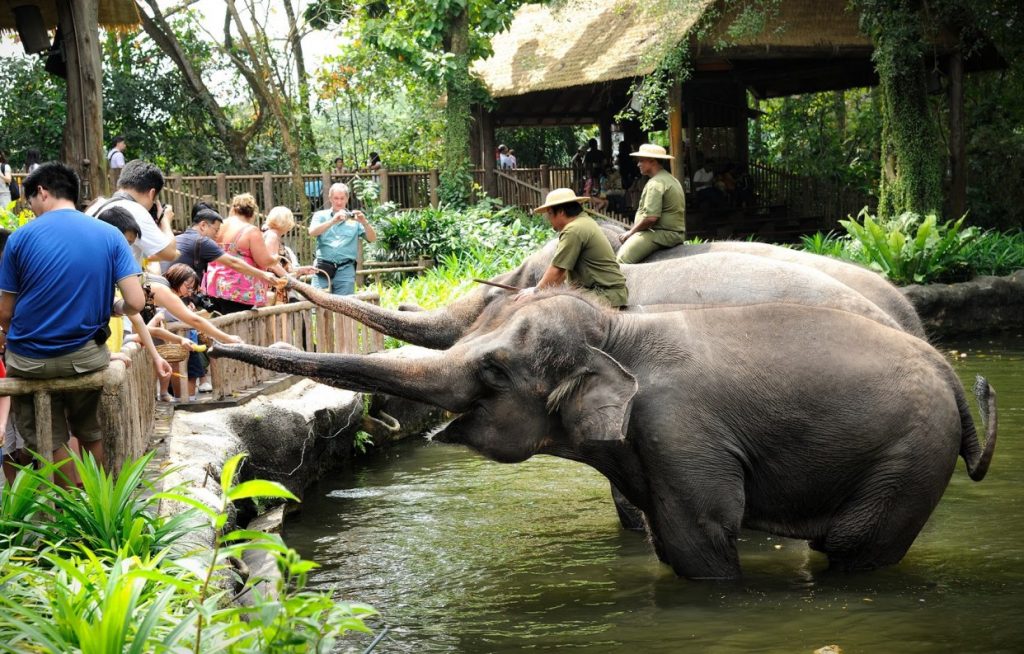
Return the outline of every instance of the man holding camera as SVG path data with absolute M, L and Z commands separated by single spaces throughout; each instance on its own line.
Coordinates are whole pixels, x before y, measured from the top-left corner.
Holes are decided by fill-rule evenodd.
M 371 243 L 376 240 L 376 233 L 362 211 L 348 211 L 346 207 L 349 197 L 349 187 L 343 183 L 334 183 L 329 190 L 330 208 L 314 213 L 310 220 L 309 234 L 316 238 L 316 267 L 327 275 L 316 274 L 313 280 L 313 286 L 324 289 L 335 295 L 349 295 L 354 293 L 355 283 L 355 266 L 358 255 L 358 239 L 362 238 Z
M 141 228 L 141 235 L 131 247 L 140 265 L 145 258 L 161 261 L 174 261 L 178 256 L 176 244 L 171 226 L 174 215 L 172 207 L 163 205 L 156 199 L 164 184 L 164 177 L 157 166 L 141 160 L 129 161 L 122 169 L 118 181 L 118 191 L 109 199 L 99 198 L 86 210 L 87 214 L 95 217 L 111 206 L 121 206 L 128 210 Z

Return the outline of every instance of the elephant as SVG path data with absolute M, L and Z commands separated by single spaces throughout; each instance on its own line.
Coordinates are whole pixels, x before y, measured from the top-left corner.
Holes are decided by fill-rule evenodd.
M 792 251 L 782 247 L 750 243 L 722 242 L 695 246 L 677 246 L 677 256 L 653 262 L 622 266 L 629 290 L 631 311 L 637 306 L 721 303 L 735 304 L 791 298 L 795 302 L 828 305 L 837 297 L 850 297 L 850 291 L 860 295 L 882 312 L 907 332 L 923 337 L 923 328 L 913 307 L 898 290 L 875 273 L 855 265 L 812 254 Z M 318 305 L 353 318 L 385 334 L 413 344 L 435 349 L 444 349 L 456 342 L 489 304 L 507 300 L 512 296 L 509 291 L 489 286 L 476 287 L 466 296 L 441 309 L 431 310 L 387 309 L 352 296 L 332 295 L 290 277 L 287 285 Z M 493 281 L 510 286 L 523 287 L 535 285 L 553 256 L 555 242 L 528 257 L 516 270 L 495 277 Z M 803 278 L 800 282 L 774 286 L 765 281 Z M 731 256 L 741 263 L 733 268 L 725 258 Z M 697 248 L 696 255 L 689 248 Z
M 605 475 L 644 515 L 655 553 L 680 576 L 696 579 L 730 579 L 741 574 L 736 542 L 742 526 L 807 541 L 837 570 L 867 570 L 900 562 L 939 501 L 960 456 L 971 479 L 981 481 L 990 466 L 995 447 L 997 418 L 994 389 L 980 376 L 974 389 L 988 427 L 981 444 L 960 383 L 946 359 L 923 339 L 849 311 L 780 301 L 734 306 L 697 306 L 647 314 L 616 313 L 575 290 L 542 291 L 521 302 L 492 304 L 452 348 L 410 361 L 390 352 L 370 355 L 323 355 L 238 345 L 214 345 L 210 354 L 305 376 L 351 391 L 382 392 L 442 407 L 456 416 L 432 440 L 468 446 L 496 461 L 515 464 L 541 453 L 583 462 Z

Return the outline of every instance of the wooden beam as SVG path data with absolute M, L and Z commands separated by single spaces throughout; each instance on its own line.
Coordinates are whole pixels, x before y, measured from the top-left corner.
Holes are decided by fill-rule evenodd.
M 672 85 L 669 92 L 669 149 L 674 158 L 671 162 L 671 173 L 681 184 L 685 186 L 686 173 L 685 158 L 685 150 L 683 140 L 682 115 L 682 84 L 677 79 Z
M 489 110 L 485 109 L 481 112 L 480 126 L 481 130 L 481 145 L 484 175 L 484 191 L 492 197 L 497 197 L 497 184 L 495 174 L 495 127 L 493 117 Z
M 950 55 L 949 62 L 950 85 L 949 90 L 949 116 L 951 184 L 949 200 L 950 218 L 957 219 L 966 213 L 967 172 L 966 151 L 966 141 L 964 119 L 964 68 L 962 54 L 958 52 Z
M 58 25 L 63 38 L 63 45 L 67 62 L 67 85 L 66 120 L 60 157 L 79 174 L 82 183 L 80 199 L 83 203 L 95 197 L 109 193 L 109 178 L 106 171 L 103 137 L 102 88 L 102 68 L 98 24 L 99 11 L 97 0 L 57 0 Z

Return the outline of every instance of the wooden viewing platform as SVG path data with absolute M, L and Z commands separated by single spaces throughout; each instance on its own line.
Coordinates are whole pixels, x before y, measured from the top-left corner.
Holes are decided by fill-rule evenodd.
M 135 342 L 125 343 L 121 351 L 130 357 L 131 366 L 113 360 L 107 369 L 73 377 L 38 380 L 12 378 L 0 379 L 0 396 L 33 394 L 40 452 L 48 457 L 53 450 L 48 426 L 63 417 L 51 415 L 50 395 L 56 392 L 93 389 L 103 389 L 100 410 L 101 425 L 105 434 L 105 448 L 109 469 L 118 470 L 125 461 L 141 456 L 149 449 L 155 430 L 157 412 L 155 367 L 147 353 Z M 276 342 L 284 342 L 309 352 L 326 353 L 368 353 L 383 350 L 383 335 L 351 319 L 304 301 L 248 311 L 210 319 L 220 328 L 238 335 L 249 345 L 268 346 Z M 273 391 L 291 384 L 294 380 L 288 376 L 229 359 L 211 359 L 210 372 L 215 390 L 198 403 L 179 402 L 175 408 L 215 408 L 242 404 L 258 394 Z M 187 380 L 187 360 L 176 364 L 177 373 Z M 359 299 L 372 302 L 380 301 L 376 293 L 362 293 Z M 180 324 L 167 326 L 173 331 L 186 332 L 190 327 Z

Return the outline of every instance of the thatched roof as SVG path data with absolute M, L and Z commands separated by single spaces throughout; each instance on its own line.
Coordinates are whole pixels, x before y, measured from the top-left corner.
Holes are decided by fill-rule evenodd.
M 669 48 L 683 41 L 715 0 L 657 0 L 640 4 L 632 0 L 574 0 L 555 8 L 532 4 L 521 6 L 507 32 L 497 35 L 492 42 L 496 54 L 473 67 L 495 97 L 515 96 L 533 92 L 626 79 L 651 73 L 660 56 Z M 696 45 L 697 64 L 702 56 L 713 57 L 790 56 L 804 51 L 817 56 L 857 52 L 864 56 L 870 52 L 870 41 L 858 31 L 857 16 L 846 10 L 847 0 L 781 0 L 778 14 L 757 36 L 735 39 L 723 48 L 720 41 L 732 19 L 727 15 L 717 19 L 708 37 Z
M 134 0 L 96 0 L 98 4 L 99 24 L 106 28 L 121 28 L 135 26 L 140 23 L 137 7 Z M 0 0 L 0 30 L 9 31 L 16 29 L 15 18 L 11 8 L 20 5 L 35 5 L 40 8 L 44 24 L 49 29 L 57 28 L 58 16 L 55 0 Z M 82 0 L 69 0 L 75 3 Z

